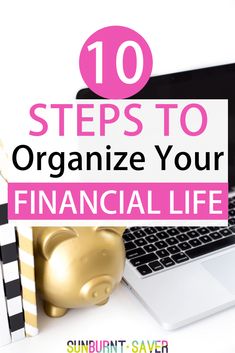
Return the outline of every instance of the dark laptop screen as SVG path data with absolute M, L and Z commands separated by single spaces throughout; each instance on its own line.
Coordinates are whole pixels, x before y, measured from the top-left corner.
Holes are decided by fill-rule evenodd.
M 221 66 L 202 69 L 166 75 L 151 77 L 145 87 L 137 94 L 129 98 L 150 99 L 185 99 L 189 98 L 196 99 L 229 99 L 229 183 L 230 187 L 235 186 L 235 64 L 230 64 Z M 88 89 L 83 89 L 77 93 L 76 99 L 90 99 L 101 98 Z

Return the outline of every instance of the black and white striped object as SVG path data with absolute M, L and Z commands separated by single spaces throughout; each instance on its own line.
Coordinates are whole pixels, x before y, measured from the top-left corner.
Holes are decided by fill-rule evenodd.
M 9 326 L 7 311 L 5 294 L 4 291 L 3 279 L 1 263 L 0 266 L 0 347 L 4 345 L 8 344 L 11 342 L 11 338 Z
M 21 339 L 25 337 L 25 328 L 23 308 L 22 301 L 22 295 L 20 278 L 19 269 L 19 262 L 18 247 L 16 239 L 15 229 L 12 225 L 8 224 L 7 209 L 7 203 L 5 203 L 0 205 L 0 246 L 1 264 L 3 276 L 4 287 L 7 306 L 8 317 L 11 336 L 13 342 Z

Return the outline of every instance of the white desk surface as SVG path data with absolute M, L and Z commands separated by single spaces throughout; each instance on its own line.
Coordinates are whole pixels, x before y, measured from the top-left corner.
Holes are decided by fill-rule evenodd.
M 39 335 L 33 338 L 28 338 L 10 345 L 0 348 L 0 353 L 63 353 L 68 351 L 66 345 L 68 340 L 102 339 L 145 340 L 155 340 L 164 339 L 168 340 L 169 346 L 169 353 L 235 353 L 235 339 L 234 335 L 235 323 L 235 307 L 227 310 L 178 330 L 169 332 L 162 329 L 124 284 L 122 283 L 113 294 L 108 304 L 101 307 L 94 307 L 84 310 L 70 310 L 63 318 L 57 319 L 48 318 L 39 307 L 39 327 L 40 331 Z

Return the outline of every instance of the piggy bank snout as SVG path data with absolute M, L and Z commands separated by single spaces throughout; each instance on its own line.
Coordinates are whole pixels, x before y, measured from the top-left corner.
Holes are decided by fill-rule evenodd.
M 114 286 L 112 277 L 108 276 L 101 276 L 94 278 L 85 283 L 81 289 L 81 295 L 86 302 L 89 303 L 98 303 L 109 297 Z

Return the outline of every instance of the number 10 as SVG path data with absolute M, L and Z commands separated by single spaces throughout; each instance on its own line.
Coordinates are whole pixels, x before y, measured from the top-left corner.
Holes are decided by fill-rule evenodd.
M 130 40 L 128 41 L 124 41 L 119 47 L 116 54 L 116 70 L 119 78 L 123 83 L 128 84 L 134 84 L 140 79 L 143 72 L 143 53 L 141 47 L 134 41 Z M 96 60 L 96 84 L 102 84 L 103 82 L 103 41 L 96 41 L 88 46 L 88 51 L 95 50 Z M 124 71 L 124 56 L 125 52 L 128 47 L 130 47 L 134 49 L 136 57 L 136 66 L 134 75 L 131 77 L 127 77 Z

